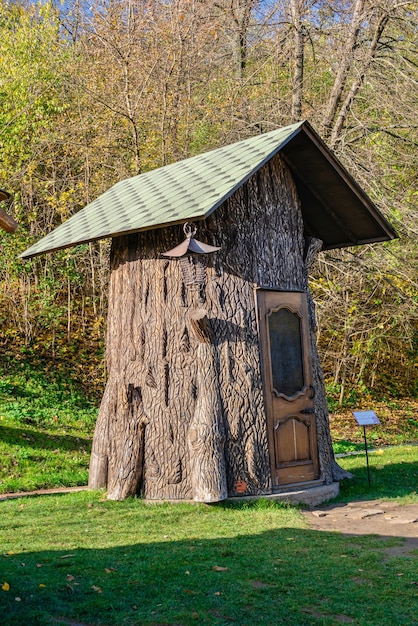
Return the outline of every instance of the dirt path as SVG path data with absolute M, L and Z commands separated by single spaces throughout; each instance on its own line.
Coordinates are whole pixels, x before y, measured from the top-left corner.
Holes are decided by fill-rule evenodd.
M 62 494 L 87 490 L 87 486 L 81 486 L 77 487 L 73 487 L 44 489 L 34 491 L 10 493 L 0 494 L 0 501 L 19 498 L 37 496 L 47 495 Z
M 318 507 L 311 511 L 304 511 L 304 515 L 307 519 L 311 529 L 330 532 L 335 531 L 340 532 L 345 535 L 378 535 L 384 537 L 398 537 L 404 539 L 403 545 L 389 550 L 395 555 L 406 555 L 418 549 L 418 504 L 401 505 L 395 502 L 378 501 L 362 501 Z

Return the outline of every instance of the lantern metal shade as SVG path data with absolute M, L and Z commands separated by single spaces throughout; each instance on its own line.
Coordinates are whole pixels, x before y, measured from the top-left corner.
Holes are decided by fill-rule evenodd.
M 184 241 L 169 251 L 162 253 L 163 256 L 176 258 L 184 256 L 188 254 L 209 254 L 220 250 L 220 247 L 213 246 L 199 241 L 194 238 L 197 229 L 188 223 L 186 222 L 183 228 L 186 238 Z

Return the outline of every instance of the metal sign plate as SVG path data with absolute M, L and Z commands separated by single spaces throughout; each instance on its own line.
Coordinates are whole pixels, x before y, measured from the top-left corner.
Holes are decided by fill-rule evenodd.
M 357 422 L 360 426 L 373 425 L 380 424 L 380 421 L 374 411 L 362 411 L 358 412 L 352 412 Z

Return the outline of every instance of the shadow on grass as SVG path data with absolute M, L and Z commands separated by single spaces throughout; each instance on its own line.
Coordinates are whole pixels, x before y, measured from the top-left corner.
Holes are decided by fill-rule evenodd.
M 67 435 L 60 435 L 48 434 L 30 429 L 23 429 L 0 425 L 0 440 L 11 445 L 17 445 L 20 447 L 28 447 L 36 449 L 41 449 L 54 450 L 58 448 L 63 451 L 72 451 L 81 450 L 89 451 L 91 446 L 91 440 L 89 439 Z
M 384 549 L 398 542 L 392 538 L 343 537 L 335 533 L 289 528 L 280 528 L 258 534 L 216 539 L 197 539 L 172 541 L 166 536 L 157 542 L 132 544 L 102 549 L 57 549 L 1 556 L 1 577 L 11 586 L 8 591 L 0 590 L 4 623 L 17 626 L 61 624 L 72 625 L 117 625 L 186 626 L 198 624 L 281 625 L 300 626 L 348 623 L 387 626 L 415 623 L 414 597 L 415 593 L 412 559 L 403 559 L 401 569 L 398 559 L 388 559 Z M 79 523 L 70 519 L 68 525 Z M 367 621 L 363 614 L 367 607 Z

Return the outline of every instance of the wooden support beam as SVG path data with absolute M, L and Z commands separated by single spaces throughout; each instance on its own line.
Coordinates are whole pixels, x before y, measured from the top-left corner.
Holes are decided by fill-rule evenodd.
M 0 207 L 0 227 L 7 232 L 11 233 L 15 232 L 18 226 L 17 222 L 11 217 Z M 1 189 L 0 190 L 0 202 L 6 200 L 10 197 L 9 193 Z

